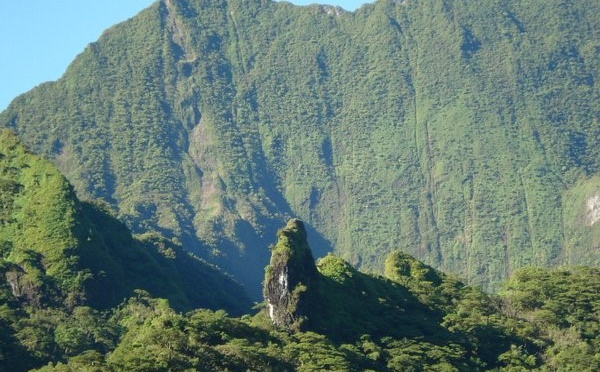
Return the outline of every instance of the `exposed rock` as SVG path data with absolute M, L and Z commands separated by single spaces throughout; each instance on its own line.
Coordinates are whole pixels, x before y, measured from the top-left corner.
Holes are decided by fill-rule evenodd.
M 14 266 L 5 273 L 6 280 L 10 287 L 12 294 L 15 298 L 32 306 L 38 308 L 40 307 L 40 297 L 38 292 L 30 280 L 26 280 L 26 274 L 20 267 Z
M 311 301 L 311 290 L 314 286 L 318 275 L 313 257 L 306 239 L 306 232 L 303 222 L 297 219 L 289 220 L 285 228 L 278 232 L 278 242 L 272 250 L 270 265 L 267 266 L 263 289 L 263 293 L 267 306 L 268 314 L 274 324 L 289 330 L 300 330 L 307 317 Z
M 344 13 L 344 9 L 339 6 L 325 5 L 321 5 L 320 7 L 321 11 L 322 11 L 328 15 L 338 17 Z
M 588 215 L 588 222 L 590 226 L 594 225 L 599 219 L 600 221 L 600 193 L 598 193 L 588 199 L 586 205 L 587 203 Z

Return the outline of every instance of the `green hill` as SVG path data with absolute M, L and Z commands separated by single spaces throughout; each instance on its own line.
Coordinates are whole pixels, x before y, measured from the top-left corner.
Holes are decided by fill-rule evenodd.
M 174 311 L 166 300 L 154 298 L 140 291 L 119 306 L 103 313 L 79 306 L 67 317 L 49 308 L 25 320 L 3 307 L 0 313 L 0 370 L 20 371 L 33 366 L 44 372 L 99 371 L 385 371 L 596 371 L 600 366 L 598 357 L 600 272 L 597 268 L 579 267 L 554 271 L 543 269 L 521 269 L 513 275 L 500 295 L 489 295 L 477 288 L 468 286 L 399 251 L 392 252 L 386 260 L 386 277 L 359 272 L 339 257 L 331 255 L 314 262 L 303 222 L 292 219 L 278 234 L 278 240 L 272 251 L 270 265 L 266 268 L 264 288 L 266 302 L 257 315 L 231 319 L 224 311 L 195 310 L 185 313 Z
M 108 314 L 129 298 L 149 296 L 162 297 L 164 303 L 179 311 L 201 308 L 224 309 L 236 315 L 247 313 L 251 304 L 241 286 L 218 270 L 185 251 L 178 245 L 154 233 L 134 237 L 104 206 L 78 200 L 71 186 L 52 163 L 30 153 L 11 131 L 0 130 L 0 371 L 22 371 L 87 351 L 106 352 L 114 348 L 119 336 L 119 325 L 108 320 Z
M 167 0 L 158 2 L 131 19 L 109 29 L 77 57 L 59 81 L 44 84 L 17 98 L 0 116 L 0 126 L 11 128 L 35 151 L 54 161 L 82 198 L 100 198 L 107 202 L 134 232 L 157 231 L 233 274 L 256 297 L 275 231 L 290 215 L 302 218 L 309 228 L 316 257 L 332 250 L 355 267 L 382 273 L 387 253 L 401 249 L 438 268 L 460 275 L 469 283 L 493 290 L 519 266 L 600 265 L 597 214 L 600 183 L 598 63 L 600 6 L 596 0 L 544 2 L 440 0 L 379 1 L 351 13 L 332 7 L 315 5 L 303 7 L 263 0 Z
M 1 287 L 3 300 L 9 299 L 24 308 L 41 309 L 52 307 L 67 309 L 85 305 L 100 309 L 112 308 L 133 294 L 135 289 L 142 289 L 154 296 L 167 298 L 175 308 L 184 309 L 203 307 L 226 309 L 235 313 L 244 313 L 249 309 L 249 303 L 241 287 L 232 280 L 175 244 L 155 234 L 133 237 L 127 228 L 101 206 L 78 201 L 71 186 L 53 164 L 30 153 L 11 132 L 4 130 L 0 132 L 0 248 L 0 272 L 4 280 Z

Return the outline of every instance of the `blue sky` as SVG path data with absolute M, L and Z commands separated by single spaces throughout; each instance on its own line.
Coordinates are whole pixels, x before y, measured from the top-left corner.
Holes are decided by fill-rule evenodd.
M 13 1 L 2 0 L 0 15 L 0 111 L 4 109 L 14 97 L 29 90 L 42 82 L 58 79 L 64 72 L 70 62 L 84 49 L 87 44 L 96 40 L 104 30 L 118 22 L 128 19 L 154 2 L 154 0 L 22 0 Z M 337 5 L 351 11 L 370 1 L 364 0 L 351 1 L 337 0 L 312 1 L 294 0 L 289 2 L 299 5 L 322 3 Z

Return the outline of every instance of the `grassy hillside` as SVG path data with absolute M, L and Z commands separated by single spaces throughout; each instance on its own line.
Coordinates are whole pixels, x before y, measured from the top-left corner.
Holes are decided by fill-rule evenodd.
M 43 85 L 16 99 L 0 117 L 0 125 L 14 129 L 31 148 L 55 162 L 81 196 L 105 199 L 134 232 L 153 230 L 180 241 L 184 247 L 229 270 L 256 296 L 276 227 L 291 215 L 304 219 L 312 233 L 316 257 L 332 250 L 356 267 L 382 273 L 386 254 L 399 248 L 434 266 L 460 275 L 469 282 L 493 290 L 518 267 L 529 265 L 600 264 L 597 223 L 584 223 L 588 202 L 597 194 L 597 177 L 600 173 L 598 68 L 600 5 L 592 0 L 569 2 L 551 0 L 542 2 L 434 0 L 402 1 L 381 0 L 351 13 L 325 6 L 301 7 L 261 0 L 167 0 L 158 2 L 129 21 L 110 28 L 75 59 L 61 80 Z

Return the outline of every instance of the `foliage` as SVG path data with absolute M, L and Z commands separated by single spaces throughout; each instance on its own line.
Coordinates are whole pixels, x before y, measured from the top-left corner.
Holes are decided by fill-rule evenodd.
M 499 297 L 489 295 L 474 287 L 470 287 L 400 252 L 395 252 L 386 260 L 389 278 L 359 272 L 340 258 L 330 255 L 318 261 L 310 285 L 304 287 L 314 306 L 304 309 L 307 319 L 302 331 L 273 326 L 264 308 L 254 316 L 231 317 L 223 310 L 216 311 L 197 309 L 182 313 L 174 309 L 168 300 L 154 297 L 147 291 L 137 290 L 120 305 L 103 311 L 89 306 L 35 308 L 23 306 L 4 281 L 0 293 L 4 302 L 0 305 L 0 370 L 23 371 L 35 368 L 39 371 L 193 371 L 325 371 L 451 371 L 596 370 L 598 366 L 598 269 L 581 267 L 552 271 L 537 269 L 523 269 L 513 276 Z M 273 248 L 274 255 L 304 246 L 310 258 L 306 235 L 299 221 L 292 221 L 280 234 L 280 243 L 294 241 L 291 246 Z M 311 258 L 301 263 L 315 267 Z M 158 236 L 146 236 L 151 239 L 160 241 Z M 312 272 L 308 266 L 302 272 Z
M 0 370 L 21 370 L 33 367 L 42 362 L 57 362 L 83 354 L 72 361 L 77 365 L 115 348 L 122 331 L 117 324 L 108 320 L 104 310 L 111 309 L 140 287 L 153 295 L 168 298 L 175 309 L 189 309 L 193 307 L 225 308 L 238 315 L 249 309 L 249 302 L 241 287 L 218 270 L 185 251 L 178 245 L 156 234 L 149 234 L 136 238 L 100 204 L 79 202 L 67 181 L 52 164 L 30 153 L 11 132 L 4 130 L 0 132 L 0 183 L 5 186 L 0 191 L 2 221 L 0 223 L 0 278 L 0 329 L 3 335 L 0 339 Z
M 598 190 L 584 186 L 600 173 L 598 110 L 598 1 L 549 2 L 438 0 L 408 1 L 380 0 L 351 13 L 325 6 L 295 7 L 288 3 L 259 0 L 188 0 L 158 2 L 128 21 L 108 29 L 97 42 L 90 44 L 73 62 L 61 80 L 43 85 L 16 99 L 0 117 L 0 126 L 13 128 L 29 146 L 57 164 L 83 198 L 103 198 L 136 234 L 152 230 L 180 241 L 188 249 L 231 272 L 257 298 L 274 233 L 288 216 L 298 216 L 319 232 L 316 256 L 331 250 L 357 267 L 382 273 L 385 255 L 399 248 L 433 266 L 465 278 L 467 282 L 495 290 L 517 267 L 598 264 L 598 229 L 583 222 L 587 201 Z M 19 185 L 0 185 L 8 191 Z
M 515 316 L 537 325 L 542 330 L 544 338 L 548 339 L 551 344 L 545 354 L 548 370 L 595 370 L 600 368 L 599 348 L 600 330 L 600 301 L 598 297 L 600 290 L 600 269 L 585 267 L 573 267 L 575 268 L 550 271 L 533 268 L 524 268 L 515 273 L 504 287 L 503 298 L 507 307 Z
M 291 370 L 306 371 L 453 371 L 596 370 L 598 345 L 575 335 L 558 337 L 552 325 L 522 320 L 526 312 L 514 313 L 516 308 L 495 309 L 487 304 L 487 295 L 473 288 L 463 287 L 465 293 L 452 300 L 457 304 L 441 318 L 430 317 L 427 321 L 432 324 L 427 332 L 409 334 L 392 322 L 388 323 L 389 330 L 378 329 L 377 333 L 357 335 L 337 333 L 339 329 L 282 332 L 263 323 L 262 312 L 253 317 L 231 318 L 223 311 L 195 310 L 184 314 L 174 311 L 165 300 L 153 298 L 141 291 L 117 308 L 102 323 L 86 321 L 82 329 L 91 334 L 110 329 L 111 338 L 100 338 L 108 346 L 117 331 L 119 339 L 110 350 L 82 342 L 61 360 L 48 364 L 38 371 L 72 371 L 88 369 L 92 371 L 181 371 L 192 370 L 215 371 L 287 371 Z M 419 320 L 410 317 L 410 308 L 416 306 L 426 309 L 427 305 L 406 301 L 397 308 L 369 308 L 393 313 L 393 318 L 403 318 L 407 323 Z M 371 292 L 361 298 L 353 298 L 335 308 L 369 306 L 369 298 L 382 294 Z M 372 276 L 361 280 L 388 286 L 395 290 L 407 291 L 380 277 Z M 355 284 L 352 278 L 336 289 L 353 293 Z M 52 323 L 55 316 L 48 312 L 39 314 L 38 322 Z M 374 312 L 368 315 L 369 321 L 375 323 L 384 319 L 386 314 Z M 80 309 L 85 319 L 94 314 L 88 309 Z M 313 315 L 328 317 L 320 309 L 313 309 Z M 548 276 L 565 275 L 557 272 L 539 271 Z M 531 328 L 525 336 L 519 335 L 526 324 Z M 572 271 L 584 275 L 597 274 L 578 269 Z M 74 356 L 75 350 L 93 347 Z M 587 317 L 596 316 L 583 306 Z M 575 290 L 566 284 L 562 289 Z M 597 291 L 593 302 L 598 305 Z M 350 310 L 353 315 L 366 315 Z M 508 295 L 502 301 L 511 301 Z M 327 270 L 320 273 L 327 277 Z M 348 327 L 357 325 L 346 323 Z
M 519 267 L 598 264 L 598 225 L 594 217 L 600 168 L 598 110 L 598 2 L 593 0 L 532 2 L 481 0 L 378 1 L 351 13 L 324 6 L 295 7 L 290 4 L 259 0 L 184 0 L 157 2 L 137 16 L 108 30 L 76 58 L 62 78 L 18 97 L 0 117 L 0 126 L 13 129 L 32 149 L 55 163 L 71 184 L 51 164 L 32 155 L 7 131 L 0 132 L 0 331 L 0 370 L 20 371 L 35 368 L 45 371 L 186 370 L 432 370 L 463 371 L 492 370 L 598 370 L 598 273 L 594 267 L 548 270 Z M 201 306 L 241 313 L 248 303 L 238 285 L 181 247 L 229 270 L 257 297 L 275 230 L 288 215 L 299 215 L 315 233 L 319 255 L 333 249 L 339 256 L 327 255 L 318 262 L 313 284 L 296 287 L 314 298 L 303 331 L 285 332 L 270 326 L 263 313 L 231 319 L 224 311 L 198 310 Z M 504 279 L 511 278 L 500 295 L 489 295 L 433 268 L 458 274 L 471 284 L 497 290 Z M 361 272 L 356 267 L 382 273 L 384 266 L 387 278 Z M 289 245 L 275 246 L 274 252 L 285 253 Z M 80 202 L 78 196 L 107 203 Z M 423 261 L 395 252 L 399 248 Z

